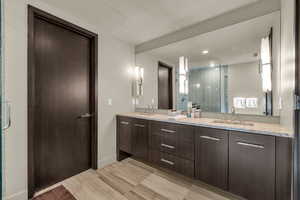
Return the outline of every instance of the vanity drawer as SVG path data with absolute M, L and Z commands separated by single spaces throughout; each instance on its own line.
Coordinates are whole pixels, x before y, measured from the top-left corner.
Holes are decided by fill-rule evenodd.
M 228 131 L 220 129 L 209 128 L 205 128 L 199 127 L 196 129 L 196 133 L 200 133 L 203 136 L 207 136 L 218 137 L 219 139 L 223 139 L 227 137 Z
M 169 123 L 154 122 L 151 123 L 150 146 L 152 149 L 161 151 L 170 154 L 175 155 L 181 158 L 192 160 L 194 160 L 194 126 L 177 125 Z
M 162 167 L 176 171 L 176 168 L 178 168 L 179 162 L 179 160 L 176 156 L 165 153 L 155 150 L 151 150 L 150 153 L 150 159 L 153 163 L 157 164 Z
M 177 137 L 168 136 L 160 135 L 159 135 L 154 134 L 150 136 L 150 145 L 151 149 L 157 150 L 160 151 L 171 154 L 176 155 L 177 155 L 177 152 L 179 152 L 178 143 Z
M 151 134 L 162 135 L 170 136 L 171 137 L 175 137 L 178 133 L 178 126 L 174 124 L 161 122 L 151 122 Z
M 155 150 L 151 150 L 150 153 L 150 161 L 160 166 L 177 172 L 187 176 L 192 177 L 194 176 L 194 162 L 189 160 L 183 159 L 173 155 L 158 151 Z

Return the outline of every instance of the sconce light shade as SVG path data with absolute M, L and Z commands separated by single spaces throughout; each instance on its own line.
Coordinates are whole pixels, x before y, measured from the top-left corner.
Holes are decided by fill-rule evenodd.
M 188 94 L 188 59 L 186 57 L 182 56 L 179 59 L 179 93 L 182 94 Z
M 262 86 L 263 92 L 267 93 L 268 92 L 272 91 L 272 69 L 271 52 L 270 41 L 269 37 L 266 37 L 262 39 L 261 44 L 261 68 Z
M 271 64 L 266 64 L 268 65 L 262 65 L 262 86 L 263 92 L 268 93 L 266 92 L 270 92 L 272 91 L 272 87 L 271 72 Z
M 138 97 L 143 95 L 143 90 L 144 74 L 144 69 L 138 66 L 136 66 L 134 70 L 134 74 L 133 87 L 133 95 L 134 97 Z

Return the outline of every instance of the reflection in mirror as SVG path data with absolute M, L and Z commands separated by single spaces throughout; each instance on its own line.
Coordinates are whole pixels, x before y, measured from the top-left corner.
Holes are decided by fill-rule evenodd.
M 146 68 L 145 69 L 144 96 L 140 98 L 139 102 L 141 107 L 148 105 L 151 100 L 158 106 L 160 101 L 157 94 L 158 88 L 162 87 L 157 80 L 157 71 L 159 61 L 173 67 L 174 78 L 173 82 L 173 107 L 179 110 L 186 111 L 188 102 L 192 102 L 193 106 L 207 112 L 215 112 L 244 114 L 257 115 L 270 115 L 279 116 L 280 82 L 280 11 L 237 24 L 181 41 L 156 49 L 146 52 L 140 53 L 136 55 L 136 65 Z

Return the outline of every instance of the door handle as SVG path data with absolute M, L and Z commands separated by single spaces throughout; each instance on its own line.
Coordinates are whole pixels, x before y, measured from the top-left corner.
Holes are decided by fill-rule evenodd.
M 9 102 L 5 102 L 3 103 L 7 105 L 7 111 L 6 111 L 8 119 L 6 126 L 5 124 L 4 127 L 1 129 L 4 131 L 10 128 L 11 126 L 11 104 Z
M 89 113 L 85 113 L 85 114 L 79 116 L 79 118 L 91 118 L 93 115 Z

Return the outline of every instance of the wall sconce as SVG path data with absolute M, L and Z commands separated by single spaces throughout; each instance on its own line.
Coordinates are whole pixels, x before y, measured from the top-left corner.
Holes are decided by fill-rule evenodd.
M 261 44 L 261 70 L 262 82 L 262 86 L 263 92 L 267 93 L 272 91 L 272 66 L 271 55 L 270 38 L 268 37 L 266 37 L 262 39 Z
M 179 59 L 179 93 L 182 94 L 188 94 L 188 59 L 186 57 L 182 56 Z
M 137 65 L 134 69 L 134 73 L 133 88 L 133 95 L 134 97 L 138 97 L 143 95 L 143 90 L 144 74 L 144 69 L 138 66 Z

